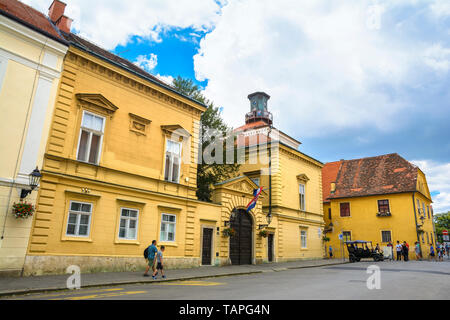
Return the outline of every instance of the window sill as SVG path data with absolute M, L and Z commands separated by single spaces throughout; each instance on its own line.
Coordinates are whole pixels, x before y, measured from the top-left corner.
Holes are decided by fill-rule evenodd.
M 117 244 L 134 245 L 140 245 L 140 242 L 136 240 L 117 239 L 116 239 L 114 243 Z
M 160 246 L 163 245 L 167 247 L 178 247 L 178 244 L 175 242 L 165 242 L 161 241 L 156 245 Z
M 66 237 L 68 236 L 61 238 L 61 241 L 66 242 L 86 242 L 91 243 L 93 242 L 91 238 L 75 237 Z

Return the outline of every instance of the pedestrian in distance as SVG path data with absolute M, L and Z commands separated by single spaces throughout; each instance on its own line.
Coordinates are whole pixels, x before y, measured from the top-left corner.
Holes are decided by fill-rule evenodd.
M 435 250 L 432 244 L 430 244 L 430 251 L 429 258 L 430 262 L 432 260 L 436 261 L 435 252 Z
M 446 249 L 447 259 L 450 259 L 450 246 L 447 242 L 445 247 Z
M 333 249 L 331 245 L 329 247 L 329 258 L 332 259 L 333 257 Z
M 378 243 L 376 245 L 375 251 L 378 253 L 380 253 L 380 247 Z
M 149 276 L 148 272 L 151 267 L 153 272 L 155 272 L 156 268 L 155 267 L 155 256 L 158 251 L 157 246 L 156 248 L 157 241 L 155 240 L 153 240 L 151 245 L 147 248 L 147 258 L 148 264 L 146 270 L 144 274 L 144 277 L 149 277 Z M 145 257 L 145 253 L 144 251 L 144 255 Z
M 401 261 L 403 259 L 401 258 L 403 253 L 402 254 L 403 247 L 398 240 L 396 246 L 397 257 L 397 261 Z
M 415 242 L 415 250 L 416 260 L 421 261 L 422 259 L 422 258 L 420 250 L 420 246 L 419 242 Z
M 439 261 L 443 261 L 443 247 L 441 243 L 437 249 L 438 255 L 438 259 Z
M 393 245 L 391 241 L 389 241 L 388 245 L 387 245 L 389 253 L 389 260 L 393 261 L 394 260 L 393 251 Z
M 160 249 L 157 253 L 156 258 L 157 266 L 155 272 L 154 270 L 153 279 L 156 280 L 157 278 L 158 272 L 161 271 L 162 278 L 165 279 L 166 279 L 166 277 L 164 273 L 163 258 L 163 254 L 165 250 L 165 246 L 162 245 Z
M 404 241 L 402 247 L 402 251 L 404 260 L 406 263 L 409 259 L 409 248 L 406 242 L 407 241 Z

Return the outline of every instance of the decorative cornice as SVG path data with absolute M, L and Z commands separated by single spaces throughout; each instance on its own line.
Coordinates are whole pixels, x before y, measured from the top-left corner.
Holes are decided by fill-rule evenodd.
M 176 124 L 177 125 L 162 125 L 161 128 L 163 132 L 167 135 L 172 135 L 174 134 L 183 137 L 187 138 L 191 137 L 191 134 L 185 129 L 180 125 Z
M 99 108 L 106 112 L 110 115 L 112 114 L 120 108 L 116 106 L 102 95 L 100 94 L 91 94 L 79 93 L 75 95 L 77 99 L 82 105 L 88 105 L 92 107 Z
M 180 108 L 185 111 L 194 114 L 199 117 L 200 117 L 203 111 L 179 100 L 174 98 L 167 94 L 154 88 L 146 83 L 145 80 L 136 80 L 137 76 L 129 76 L 124 73 L 126 72 L 119 72 L 115 70 L 115 66 L 107 67 L 103 64 L 87 58 L 91 58 L 90 54 L 79 54 L 71 47 L 67 55 L 67 61 L 96 74 L 100 76 L 105 77 L 111 81 L 118 82 L 129 89 L 131 89 L 140 93 L 162 101 L 174 107 Z

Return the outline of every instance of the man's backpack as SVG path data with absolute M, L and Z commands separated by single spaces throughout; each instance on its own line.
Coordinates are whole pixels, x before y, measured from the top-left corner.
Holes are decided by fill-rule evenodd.
M 144 251 L 144 258 L 147 259 L 148 257 L 148 246 Z

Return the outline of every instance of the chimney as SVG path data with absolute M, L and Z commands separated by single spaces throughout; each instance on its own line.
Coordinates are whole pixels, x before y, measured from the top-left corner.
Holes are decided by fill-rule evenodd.
M 64 15 L 66 4 L 63 2 L 58 0 L 54 0 L 49 9 L 49 13 L 48 14 L 51 21 L 62 31 L 66 33 L 70 33 L 71 23 L 72 25 L 73 20 Z
M 55 23 L 64 15 L 66 4 L 61 1 L 58 0 L 54 0 L 49 9 L 49 11 L 48 15 L 52 22 Z

